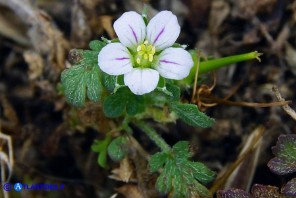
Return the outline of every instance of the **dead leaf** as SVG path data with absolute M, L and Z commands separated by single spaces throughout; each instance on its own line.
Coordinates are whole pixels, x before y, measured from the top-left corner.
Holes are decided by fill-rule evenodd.
M 30 42 L 28 38 L 25 33 L 26 31 L 25 26 L 22 24 L 18 18 L 15 18 L 13 13 L 2 7 L 0 9 L 1 14 L 0 17 L 0 34 L 11 39 L 20 44 L 24 46 L 29 46 L 30 44 Z
M 113 39 L 117 37 L 116 36 L 115 32 L 113 28 L 113 18 L 112 16 L 104 15 L 105 16 L 100 16 L 100 18 L 99 18 L 103 27 L 104 31 L 105 29 L 106 31 L 110 37 L 111 38 Z
M 234 185 L 242 185 L 238 187 L 245 188 L 249 188 L 250 186 L 256 166 L 260 149 L 261 144 L 262 136 L 265 130 L 264 126 L 260 126 L 255 129 L 247 139 L 241 152 L 237 160 L 230 165 L 225 172 L 221 172 L 217 179 L 213 185 L 210 190 L 211 192 L 215 192 L 219 189 L 224 185 L 226 188 L 233 187 L 237 187 Z M 255 155 L 249 158 L 250 154 L 254 154 Z M 246 181 L 241 181 L 243 177 Z M 248 171 L 247 175 L 245 171 Z M 248 175 L 248 177 L 245 176 Z
M 253 0 L 242 0 L 238 1 L 234 1 L 235 9 L 233 9 L 234 16 L 238 16 L 242 18 L 248 19 L 255 16 L 256 14 L 261 13 L 270 13 L 274 8 L 277 2 L 277 0 L 259 0 L 261 1 Z
M 221 25 L 222 25 L 223 22 L 229 14 L 230 12 L 230 8 L 229 4 L 226 1 L 220 0 L 216 1 L 212 1 L 210 14 L 209 19 L 209 29 L 212 35 L 213 33 L 214 35 L 218 33 Z
M 92 35 L 90 25 L 86 14 L 83 8 L 84 8 L 78 1 L 74 1 L 74 3 L 71 10 L 71 43 L 73 47 L 78 48 L 84 48 L 88 43 Z
M 0 99 L 0 103 L 3 107 L 4 111 L 3 110 L 4 114 L 4 117 L 11 123 L 15 126 L 17 126 L 19 124 L 19 120 L 16 112 L 14 108 L 11 104 L 9 100 L 4 96 L 1 96 Z
M 44 67 L 44 65 L 42 57 L 37 53 L 33 51 L 25 51 L 23 55 L 25 60 L 27 63 L 29 67 L 28 74 L 30 80 L 34 80 L 38 78 L 42 75 Z
M 137 186 L 138 185 L 129 184 L 127 184 L 118 188 L 116 188 L 116 192 L 117 191 L 122 194 L 127 198 L 144 198 L 146 197 L 142 194 Z
M 121 181 L 128 183 L 131 179 L 136 180 L 132 177 L 134 170 L 134 168 L 131 163 L 127 156 L 120 162 L 120 167 L 116 169 L 112 170 L 112 175 L 111 175 L 108 177 L 116 180 Z

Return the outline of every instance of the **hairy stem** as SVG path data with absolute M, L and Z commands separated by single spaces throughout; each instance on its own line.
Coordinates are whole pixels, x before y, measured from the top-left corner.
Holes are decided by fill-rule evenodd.
M 134 124 L 145 133 L 150 139 L 154 141 L 154 142 L 161 150 L 165 152 L 171 150 L 171 148 L 163 139 L 154 129 L 147 124 L 141 121 L 139 121 Z

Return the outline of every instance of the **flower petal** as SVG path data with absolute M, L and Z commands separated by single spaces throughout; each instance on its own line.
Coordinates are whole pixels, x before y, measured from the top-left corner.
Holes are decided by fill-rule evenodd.
M 157 86 L 159 79 L 159 73 L 155 70 L 147 68 L 145 69 L 135 68 L 130 72 L 124 75 L 124 81 L 125 85 L 127 85 L 134 94 L 138 95 L 142 95 L 150 92 L 154 90 Z
M 100 52 L 98 56 L 98 64 L 101 70 L 110 75 L 119 75 L 124 74 L 130 72 L 133 68 L 130 58 L 130 54 L 127 48 L 120 43 L 111 43 L 107 45 L 100 51 Z
M 149 42 L 155 46 L 157 51 L 164 49 L 168 47 L 172 46 L 177 39 L 180 33 L 180 26 L 178 23 L 177 17 L 169 11 L 162 11 L 152 18 L 149 23 L 147 27 L 147 35 L 146 37 Z
M 115 21 L 114 25 L 114 29 L 121 43 L 125 46 L 131 48 L 136 49 L 136 47 L 144 41 L 146 34 L 146 26 L 143 19 L 141 15 L 133 11 L 129 11 L 131 12 L 126 12 L 119 18 Z
M 170 47 L 172 48 L 168 48 L 161 52 L 158 58 L 158 63 L 156 67 L 155 67 L 162 77 L 169 79 L 180 80 L 188 76 L 191 69 L 194 63 L 193 62 L 191 55 L 185 50 L 181 48 L 174 48 Z

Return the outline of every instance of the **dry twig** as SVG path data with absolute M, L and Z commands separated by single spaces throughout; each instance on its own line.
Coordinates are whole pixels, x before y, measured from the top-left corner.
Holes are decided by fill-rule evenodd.
M 296 112 L 287 104 L 282 106 L 283 110 L 295 120 L 296 120 Z M 277 98 L 280 102 L 284 102 L 287 101 L 283 98 L 282 97 L 277 87 L 275 86 L 273 86 L 272 90 Z

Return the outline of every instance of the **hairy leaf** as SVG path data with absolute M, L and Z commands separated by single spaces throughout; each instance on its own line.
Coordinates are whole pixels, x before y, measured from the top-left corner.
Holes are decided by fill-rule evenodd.
M 296 197 L 296 178 L 294 178 L 288 182 L 281 190 L 282 194 L 286 196 L 295 197 Z
M 191 196 L 200 197 L 210 197 L 210 192 L 199 182 L 207 183 L 214 179 L 215 173 L 207 168 L 206 166 L 201 163 L 197 162 L 193 162 L 188 159 L 191 155 L 189 151 L 189 145 L 187 141 L 182 141 L 174 145 L 171 151 L 167 152 L 161 152 L 157 153 L 150 158 L 149 164 L 152 170 L 155 171 L 162 168 L 161 174 L 158 178 L 156 183 L 156 187 L 161 193 L 167 193 L 173 191 L 173 197 L 187 197 Z
M 87 50 L 72 50 L 71 55 L 72 61 L 75 65 L 66 70 L 62 72 L 61 76 L 61 80 L 63 88 L 66 98 L 67 102 L 75 106 L 80 107 L 84 105 L 86 97 L 91 100 L 97 102 L 101 99 L 102 89 L 100 78 L 100 71 L 98 65 L 97 57 L 99 52 L 106 44 L 102 42 L 98 41 L 92 41 L 90 44 L 91 49 L 95 51 Z
M 123 136 L 120 136 L 116 138 L 109 144 L 108 149 L 108 154 L 113 161 L 120 161 L 125 157 L 128 152 L 128 141 L 127 137 Z
M 94 51 L 101 51 L 101 50 L 105 45 L 106 47 L 106 43 L 98 40 L 94 40 L 90 42 L 89 45 L 90 49 L 92 49 Z
M 102 83 L 106 90 L 110 92 L 113 92 L 116 86 L 116 76 L 105 74 L 107 73 L 102 72 Z
M 166 83 L 166 89 L 169 94 L 168 96 L 167 94 L 167 99 L 170 101 L 179 101 L 180 99 L 180 88 L 177 86 L 171 83 Z
M 282 175 L 290 173 L 296 172 L 296 135 L 294 134 L 291 134 L 287 135 L 281 135 L 278 139 L 277 144 L 272 149 L 273 152 L 276 157 L 272 159 L 268 162 L 268 166 L 271 170 L 272 171 L 277 174 Z
M 167 158 L 168 158 L 167 153 L 161 152 L 159 152 L 151 156 L 150 160 L 149 161 L 149 165 L 152 172 L 154 172 L 163 167 L 163 166 L 166 162 Z
M 121 116 L 124 112 L 126 109 L 126 112 L 130 115 L 134 115 L 141 112 L 145 110 L 145 105 L 143 96 L 138 96 L 133 94 L 127 87 L 122 87 L 124 88 L 121 88 L 115 93 L 107 97 L 105 101 L 104 102 L 103 109 L 106 116 L 109 117 L 113 118 Z
M 171 110 L 175 112 L 181 120 L 182 120 L 186 123 L 192 126 L 198 126 L 203 128 L 207 128 L 212 126 L 214 123 L 214 119 L 213 119 L 209 117 L 205 114 L 199 111 L 196 105 L 190 104 L 183 104 L 175 102 L 174 102 L 170 104 L 170 106 Z

